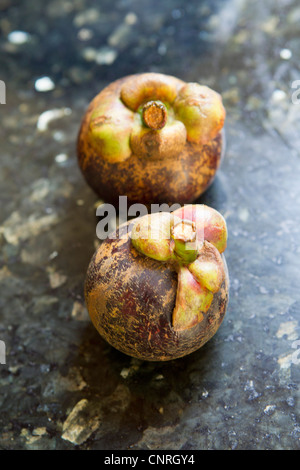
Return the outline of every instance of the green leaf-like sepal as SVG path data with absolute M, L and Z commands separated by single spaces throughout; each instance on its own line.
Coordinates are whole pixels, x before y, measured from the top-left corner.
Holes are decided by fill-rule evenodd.
M 144 255 L 161 262 L 166 262 L 174 266 L 178 273 L 178 282 L 176 302 L 172 317 L 172 325 L 175 330 L 186 330 L 200 323 L 211 306 L 214 294 L 219 291 L 225 278 L 224 264 L 219 250 L 225 250 L 227 237 L 226 224 L 222 216 L 216 211 L 205 206 L 195 206 L 188 206 L 183 220 L 181 209 L 171 213 L 156 213 L 139 218 L 134 225 L 131 234 L 132 243 L 135 249 Z M 186 219 L 186 214 L 190 215 L 190 219 Z
M 172 317 L 172 323 L 175 330 L 185 330 L 196 325 L 204 319 L 204 315 L 209 309 L 214 295 L 205 287 L 198 282 L 187 267 L 181 267 L 178 272 L 178 284 L 176 302 Z

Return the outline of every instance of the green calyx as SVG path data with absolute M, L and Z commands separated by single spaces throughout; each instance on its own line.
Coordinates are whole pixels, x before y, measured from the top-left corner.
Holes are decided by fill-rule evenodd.
M 171 229 L 171 237 L 175 244 L 174 249 L 174 254 L 177 258 L 179 263 L 188 264 L 196 260 L 198 254 L 197 243 L 197 236 L 196 227 L 195 223 L 187 220 L 182 220 L 174 225 Z
M 132 113 L 124 107 L 119 99 L 110 106 L 105 102 L 92 113 L 89 126 L 90 132 L 90 137 L 94 147 L 99 151 L 104 159 L 109 161 L 112 163 L 121 162 L 127 159 L 131 155 L 132 151 L 130 147 L 130 136 L 132 131 L 133 119 Z
M 203 86 L 197 83 L 188 83 L 181 88 L 174 103 L 174 109 L 176 118 L 183 122 L 187 130 L 187 138 L 190 142 L 198 144 L 207 144 L 210 140 L 214 139 L 223 127 L 226 113 L 222 103 L 221 97 L 218 93 L 206 86 Z
M 131 234 L 131 239 L 133 247 L 142 254 L 158 261 L 167 263 L 175 267 L 178 273 L 178 282 L 176 302 L 172 317 L 172 326 L 177 330 L 185 330 L 194 326 L 203 321 L 205 313 L 209 311 L 213 298 L 213 294 L 219 290 L 225 278 L 225 273 L 222 258 L 217 248 L 207 240 L 199 241 L 197 237 L 199 227 L 193 222 L 189 220 L 183 220 L 176 216 L 175 213 L 156 213 L 139 218 L 134 225 Z
M 138 219 L 133 228 L 131 234 L 131 240 L 134 247 L 141 253 L 153 259 L 164 262 L 171 261 L 173 254 L 173 247 L 170 242 L 170 233 L 171 227 L 174 223 L 174 217 L 169 213 L 156 213 L 154 214 L 144 216 Z
M 118 93 L 112 93 L 104 92 L 90 116 L 89 126 L 91 143 L 102 158 L 112 163 L 122 162 L 126 160 L 133 154 L 143 158 L 161 159 L 174 158 L 182 152 L 187 141 L 202 146 L 215 138 L 224 125 L 225 112 L 220 95 L 206 86 L 202 86 L 197 83 L 183 83 L 173 77 L 149 73 L 128 78 L 123 84 Z

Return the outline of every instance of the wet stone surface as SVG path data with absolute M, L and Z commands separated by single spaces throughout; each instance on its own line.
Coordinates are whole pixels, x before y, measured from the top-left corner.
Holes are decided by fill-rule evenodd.
M 0 449 L 298 449 L 300 436 L 299 395 L 300 361 L 299 347 L 300 279 L 299 261 L 300 193 L 300 105 L 293 103 L 293 82 L 300 79 L 299 60 L 300 7 L 296 0 L 258 1 L 163 1 L 155 9 L 151 0 L 119 0 L 112 6 L 111 1 L 73 0 L 21 1 L 3 0 L 0 6 L 0 79 L 6 83 L 6 105 L 1 105 L 0 228 L 0 339 L 6 343 L 6 365 L 0 365 Z M 98 243 L 95 231 L 97 198 L 84 182 L 77 166 L 75 144 L 81 117 L 91 98 L 111 81 L 127 74 L 148 71 L 168 73 L 188 81 L 199 81 L 222 93 L 227 112 L 227 149 L 225 158 L 215 182 L 199 201 L 215 207 L 227 218 L 229 239 L 226 255 L 231 281 L 229 309 L 217 335 L 200 350 L 182 359 L 165 363 L 146 363 L 124 356 L 103 341 L 90 322 L 84 305 L 83 284 L 88 263 Z

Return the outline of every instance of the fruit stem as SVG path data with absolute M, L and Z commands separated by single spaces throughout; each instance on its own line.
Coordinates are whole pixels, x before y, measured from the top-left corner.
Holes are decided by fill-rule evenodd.
M 162 129 L 165 125 L 167 121 L 167 110 L 165 106 L 162 102 L 158 101 L 149 101 L 143 106 L 142 111 L 142 115 L 144 123 L 146 126 L 154 130 L 158 130 Z
M 197 234 L 196 229 L 196 223 L 188 220 L 182 220 L 173 226 L 171 230 L 171 237 L 175 243 L 175 253 L 180 260 L 188 264 L 196 260 L 198 253 L 196 237 Z

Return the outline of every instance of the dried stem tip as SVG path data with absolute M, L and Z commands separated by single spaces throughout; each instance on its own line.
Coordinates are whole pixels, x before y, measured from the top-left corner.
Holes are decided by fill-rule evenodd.
M 142 114 L 145 125 L 150 128 L 154 130 L 158 130 L 163 128 L 167 121 L 167 110 L 163 103 L 159 101 L 148 101 L 143 107 Z
M 197 232 L 195 223 L 187 220 L 183 220 L 172 227 L 171 232 L 171 236 L 175 243 L 175 252 L 184 262 L 189 263 L 193 262 L 197 257 L 198 252 L 197 247 L 196 238 Z

